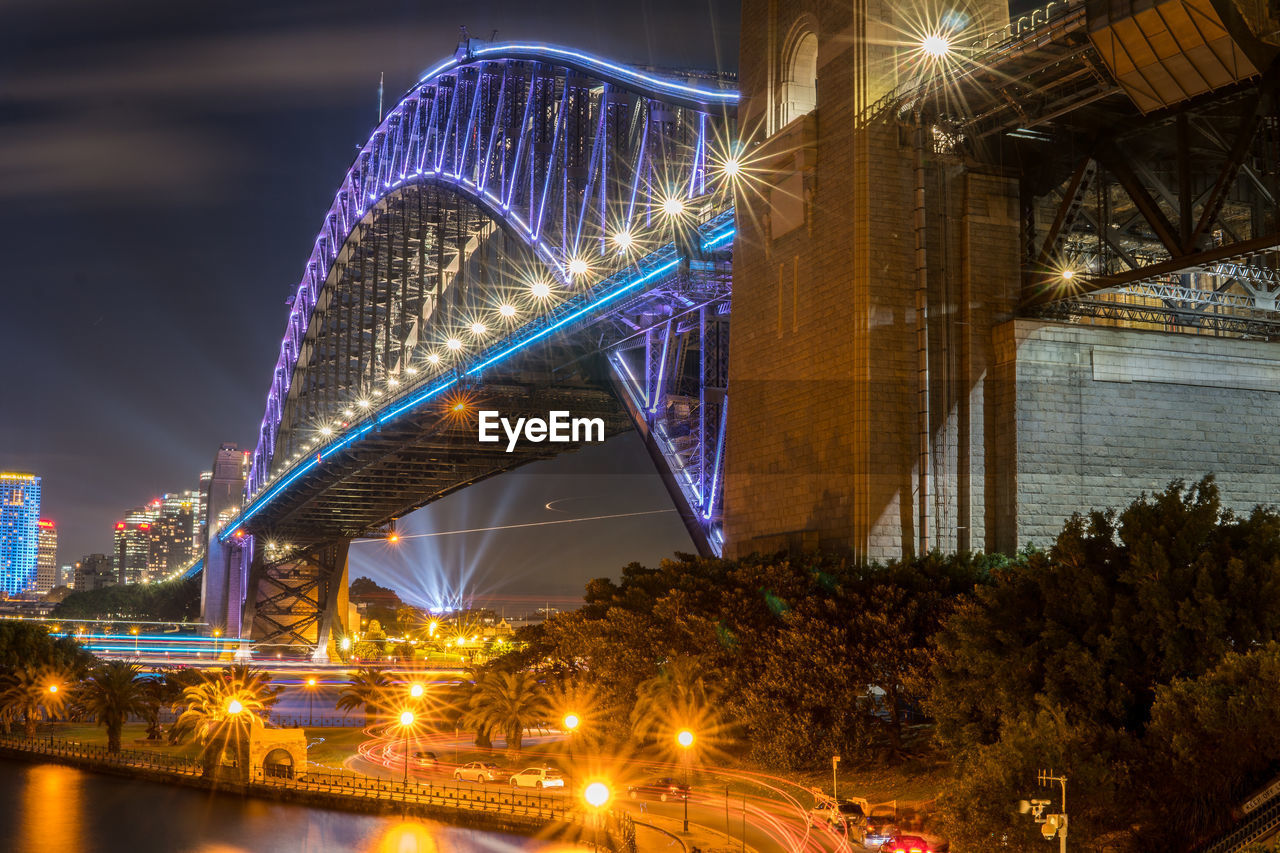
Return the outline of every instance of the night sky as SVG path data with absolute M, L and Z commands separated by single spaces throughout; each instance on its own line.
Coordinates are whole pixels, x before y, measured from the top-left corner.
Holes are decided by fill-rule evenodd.
M 378 76 L 384 71 L 388 106 L 427 68 L 454 51 L 461 24 L 474 36 L 540 40 L 578 46 L 625 62 L 731 70 L 737 67 L 738 6 L 725 0 L 637 0 L 633 2 L 283 2 L 178 3 L 131 0 L 6 0 L 0 7 L 0 230 L 6 248 L 0 311 L 0 469 L 28 470 L 43 476 L 45 514 L 60 525 L 60 564 L 110 547 L 112 522 L 161 492 L 194 488 L 222 440 L 252 447 L 292 294 L 324 213 L 349 163 L 376 123 Z M 693 547 L 633 433 L 571 457 L 534 465 L 470 489 L 416 514 L 404 531 L 421 533 L 658 510 L 657 514 L 496 532 L 407 539 L 403 551 L 379 556 L 373 543 L 352 546 L 352 570 L 404 588 L 424 603 L 455 595 L 505 595 L 513 599 L 579 595 L 583 580 Z

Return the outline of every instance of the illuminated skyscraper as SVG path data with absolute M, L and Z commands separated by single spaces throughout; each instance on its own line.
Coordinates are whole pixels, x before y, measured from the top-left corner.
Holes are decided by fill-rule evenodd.
M 46 594 L 57 584 L 58 578 L 57 555 L 57 547 L 58 535 L 55 523 L 51 520 L 41 519 L 38 523 L 38 535 L 37 568 L 33 586 L 31 591 L 41 594 Z
M 0 472 L 0 593 L 15 595 L 29 590 L 36 579 L 41 503 L 41 482 L 39 476 L 23 473 Z
M 114 543 L 115 565 L 118 585 L 135 584 L 149 578 L 151 571 L 153 529 L 146 507 L 130 512 L 124 521 L 117 522 L 115 526 Z

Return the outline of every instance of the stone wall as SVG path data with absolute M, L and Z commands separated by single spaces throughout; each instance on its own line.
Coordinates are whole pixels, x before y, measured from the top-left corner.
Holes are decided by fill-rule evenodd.
M 1049 545 L 1068 515 L 1082 509 L 1125 506 L 1141 492 L 1161 490 L 1173 479 L 1197 480 L 1206 474 L 1215 475 L 1226 506 L 1245 513 L 1255 505 L 1280 503 L 1280 450 L 1274 438 L 1280 418 L 1280 349 L 1273 344 L 1214 337 L 1016 320 L 997 327 L 998 374 L 1010 383 L 1001 399 L 999 464 L 1010 499 L 1001 503 L 996 546 L 1005 551 L 1028 544 Z

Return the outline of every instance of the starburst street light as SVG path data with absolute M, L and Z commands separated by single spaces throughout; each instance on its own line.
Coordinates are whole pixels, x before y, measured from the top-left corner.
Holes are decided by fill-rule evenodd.
M 678 196 L 671 196 L 664 199 L 661 203 L 661 209 L 664 214 L 670 217 L 680 217 L 685 211 L 685 204 Z
M 408 745 L 408 738 L 409 730 L 412 726 L 415 720 L 415 716 L 413 712 L 409 710 L 405 710 L 400 714 L 399 719 L 402 728 L 404 740 L 403 742 L 404 750 L 404 784 L 407 784 L 409 758 Z
M 424 693 L 424 689 L 421 683 L 414 683 L 410 688 L 409 692 L 411 697 L 415 699 L 421 698 Z
M 453 351 L 460 351 L 463 345 L 461 340 L 455 337 L 452 337 L 447 340 L 446 344 L 449 349 Z
M 607 784 L 598 780 L 587 785 L 583 793 L 584 800 L 593 807 L 598 809 L 604 806 L 609 800 L 611 796 L 611 792 Z
M 585 260 L 578 258 L 574 258 L 569 262 L 568 269 L 570 274 L 575 277 L 580 277 L 584 275 L 588 272 L 589 268 Z
M 433 352 L 427 355 L 426 360 L 432 365 L 438 365 L 441 360 L 441 356 L 437 353 Z
M 481 322 L 477 321 L 470 324 L 470 330 L 474 336 L 482 336 L 486 334 L 488 328 Z
M 689 832 L 688 813 L 689 765 L 688 753 L 695 740 L 693 732 L 688 729 L 681 729 L 676 736 L 676 742 L 681 748 L 683 753 L 682 757 L 684 766 L 684 781 L 686 793 L 684 797 L 684 806 L 683 829 L 685 833 Z
M 951 42 L 943 33 L 933 33 L 925 36 L 921 41 L 920 48 L 929 56 L 934 59 L 941 59 L 947 56 L 951 50 Z
M 516 313 L 515 307 L 509 304 L 503 304 L 498 309 L 501 316 L 507 318 L 511 318 L 515 317 Z
M 634 239 L 630 231 L 623 230 L 616 233 L 613 237 L 613 242 L 617 247 L 620 254 L 629 251 L 632 247 L 634 243 Z
M 531 292 L 536 298 L 543 299 L 547 298 L 550 295 L 551 291 L 550 285 L 543 281 L 537 281 L 531 284 Z

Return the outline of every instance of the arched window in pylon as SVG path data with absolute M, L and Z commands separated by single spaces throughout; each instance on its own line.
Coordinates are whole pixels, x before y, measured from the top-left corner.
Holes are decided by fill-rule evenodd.
M 781 118 L 780 125 L 784 126 L 797 118 L 814 110 L 817 105 L 817 89 L 816 85 L 818 50 L 818 39 L 816 33 L 803 20 L 793 28 L 785 44 L 781 63 L 782 75 L 779 89 L 781 96 Z

